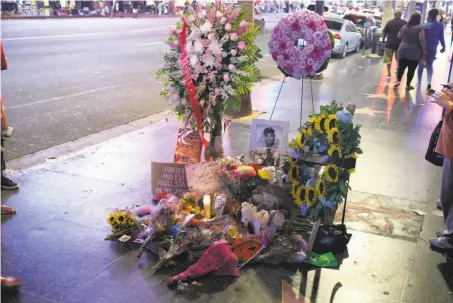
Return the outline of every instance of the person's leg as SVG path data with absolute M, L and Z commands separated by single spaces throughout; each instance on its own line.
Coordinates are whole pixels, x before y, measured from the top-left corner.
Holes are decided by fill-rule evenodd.
M 397 80 L 397 83 L 394 85 L 397 86 L 400 84 L 403 75 L 407 66 L 407 64 L 408 60 L 404 59 L 399 59 L 398 62 Z
M 5 176 L 4 177 L 3 172 L 6 168 L 6 166 L 4 158 L 4 151 L 3 153 L 4 147 L 4 143 L 3 134 L 0 133 L 1 137 L 1 184 L 1 188 L 7 190 L 14 190 L 19 188 L 19 185 Z
M 391 49 L 385 48 L 384 51 L 384 63 L 385 63 L 387 67 L 388 77 L 389 79 L 391 76 L 391 66 L 393 58 L 393 50 Z
M 444 158 L 442 174 L 441 193 L 441 204 L 448 233 L 453 233 L 453 164 L 451 159 Z
M 414 89 L 410 85 L 415 73 L 415 71 L 419 62 L 419 61 L 412 60 L 408 60 L 407 66 L 408 66 L 407 80 L 406 87 L 409 88 Z
M 433 65 L 435 58 L 435 54 L 428 54 L 426 64 L 427 71 L 428 83 L 428 87 L 431 88 L 431 84 L 433 73 Z
M 417 86 L 421 86 L 423 74 L 423 71 L 425 67 L 423 61 L 420 61 L 418 65 L 417 76 L 418 76 L 417 79 Z

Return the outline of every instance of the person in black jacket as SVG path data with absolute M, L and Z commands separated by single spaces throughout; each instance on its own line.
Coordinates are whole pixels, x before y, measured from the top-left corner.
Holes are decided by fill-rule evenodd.
M 401 18 L 402 14 L 400 10 L 396 10 L 394 13 L 394 19 L 390 20 L 385 26 L 383 32 L 383 43 L 385 44 L 384 55 L 384 62 L 387 66 L 387 70 L 388 74 L 387 78 L 388 82 L 391 78 L 391 67 L 394 56 L 395 57 L 401 41 L 398 37 L 398 34 L 401 29 L 407 22 Z

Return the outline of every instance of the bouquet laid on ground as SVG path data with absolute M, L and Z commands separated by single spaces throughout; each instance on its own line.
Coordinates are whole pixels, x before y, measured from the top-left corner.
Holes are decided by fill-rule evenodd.
M 262 56 L 259 49 L 254 44 L 260 28 L 253 23 L 246 22 L 248 11 L 240 7 L 235 8 L 231 5 L 217 1 L 208 5 L 205 12 L 198 6 L 196 10 L 189 8 L 189 12 L 175 28 L 170 30 L 170 35 L 167 44 L 172 48 L 164 53 L 165 66 L 157 72 L 157 78 L 165 84 L 161 94 L 167 98 L 172 100 L 174 109 L 179 119 L 187 122 L 201 132 L 211 132 L 211 144 L 221 129 L 221 123 L 225 107 L 240 108 L 241 96 L 250 92 L 253 84 L 261 80 L 261 75 L 255 64 Z
M 113 239 L 119 236 L 132 234 L 134 231 L 138 230 L 138 225 L 135 213 L 129 210 L 124 210 L 116 209 L 111 212 L 106 220 L 111 227 L 113 233 L 108 236 L 107 239 Z
M 306 215 L 310 210 L 315 218 L 322 210 L 326 214 L 345 199 L 349 186 L 349 175 L 355 171 L 355 164 L 358 154 L 362 153 L 360 146 L 360 126 L 352 123 L 355 106 L 350 104 L 345 109 L 342 105 L 334 101 L 326 106 L 321 106 L 320 114 L 312 114 L 309 119 L 300 130 L 296 138 L 291 141 L 288 161 L 285 168 L 292 185 L 291 192 L 295 204 L 301 207 L 302 214 Z
M 241 203 L 248 200 L 252 197 L 254 190 L 261 186 L 267 185 L 271 182 L 276 182 L 276 171 L 274 166 L 264 167 L 254 164 L 247 164 L 243 162 L 244 157 L 234 159 L 230 162 L 227 158 L 222 161 L 223 166 L 220 171 L 221 179 L 223 185 L 231 195 L 233 199 L 236 203 Z

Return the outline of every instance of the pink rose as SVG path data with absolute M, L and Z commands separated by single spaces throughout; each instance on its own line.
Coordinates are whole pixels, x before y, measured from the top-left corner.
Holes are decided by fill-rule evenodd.
M 246 49 L 246 42 L 244 41 L 240 41 L 238 44 L 238 48 L 243 51 L 244 50 Z
M 237 52 L 237 50 L 236 49 L 232 49 L 230 52 L 232 56 L 236 56 Z
M 223 76 L 223 78 L 225 82 L 229 82 L 230 80 L 230 78 L 229 73 L 225 73 Z
M 225 24 L 227 20 L 225 17 L 223 17 L 220 19 L 220 23 L 222 24 Z
M 241 20 L 240 27 L 242 27 L 247 28 L 249 25 L 247 21 L 243 20 L 242 22 Z
M 225 25 L 225 30 L 227 31 L 231 31 L 232 27 L 232 25 L 228 23 Z
M 228 69 L 233 72 L 237 69 L 236 68 L 233 64 L 229 64 Z
M 232 41 L 236 41 L 238 37 L 239 36 L 235 33 L 233 33 L 230 35 L 230 38 Z
M 219 88 L 215 88 L 215 94 L 216 96 L 220 94 L 220 92 L 221 92 Z
M 202 42 L 204 47 L 208 47 L 209 45 L 209 40 L 203 40 L 203 42 Z
M 187 100 L 183 98 L 182 100 L 181 98 L 181 104 L 185 106 L 187 105 Z
M 217 57 L 216 60 L 217 63 L 221 63 L 222 62 L 222 58 L 221 57 Z

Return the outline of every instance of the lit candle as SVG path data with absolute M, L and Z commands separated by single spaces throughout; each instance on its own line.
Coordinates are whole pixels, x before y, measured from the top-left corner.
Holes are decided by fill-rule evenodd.
M 203 198 L 203 202 L 204 208 L 205 218 L 210 219 L 211 217 L 211 199 L 210 195 L 204 195 Z

